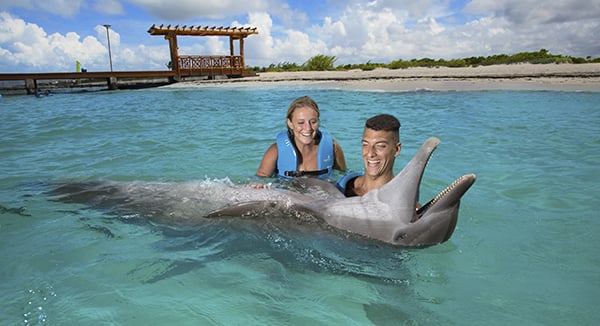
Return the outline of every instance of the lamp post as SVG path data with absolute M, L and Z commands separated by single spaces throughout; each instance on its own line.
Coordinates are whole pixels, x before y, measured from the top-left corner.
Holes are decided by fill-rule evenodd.
M 109 29 L 111 25 L 109 24 L 104 24 L 103 26 L 106 28 L 107 34 L 108 47 L 109 57 L 110 67 L 110 71 L 113 72 L 112 59 L 111 51 L 110 40 L 109 33 Z

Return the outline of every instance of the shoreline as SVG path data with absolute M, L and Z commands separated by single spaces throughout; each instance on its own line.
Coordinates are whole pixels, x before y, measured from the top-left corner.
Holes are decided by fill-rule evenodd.
M 600 63 L 588 63 L 586 64 L 520 64 L 454 68 L 446 67 L 416 67 L 404 69 L 395 69 L 379 68 L 368 71 L 357 70 L 337 71 L 265 72 L 253 77 L 247 77 L 236 79 L 224 79 L 185 81 L 166 86 L 170 88 L 187 87 L 263 87 L 286 86 L 307 86 L 323 89 L 386 91 L 390 92 L 399 91 L 431 90 L 448 91 L 503 90 L 538 90 L 561 91 L 585 91 L 600 92 Z

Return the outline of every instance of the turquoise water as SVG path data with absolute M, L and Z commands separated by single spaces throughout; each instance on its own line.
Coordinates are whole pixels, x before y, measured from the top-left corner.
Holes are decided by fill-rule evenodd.
M 293 87 L 267 88 L 172 88 L 56 95 L 45 98 L 4 96 L 0 102 L 0 162 L 0 325 L 307 325 L 508 325 L 593 325 L 600 317 L 597 307 L 600 295 L 600 222 L 598 217 L 600 173 L 600 92 L 540 92 L 518 91 L 446 92 L 364 92 Z M 45 192 L 51 182 L 96 180 L 237 183 L 250 182 L 265 149 L 283 126 L 287 104 L 300 95 L 311 95 L 323 109 L 321 127 L 331 131 L 344 149 L 350 169 L 361 170 L 360 141 L 364 119 L 379 113 L 392 113 L 401 119 L 403 149 L 395 167 L 397 173 L 427 137 L 436 135 L 442 142 L 425 172 L 420 198 L 429 199 L 460 175 L 474 172 L 479 179 L 463 198 L 458 225 L 450 241 L 430 248 L 405 250 L 322 232 L 311 234 L 229 225 L 209 224 L 193 229 L 174 229 L 76 205 L 50 201 Z

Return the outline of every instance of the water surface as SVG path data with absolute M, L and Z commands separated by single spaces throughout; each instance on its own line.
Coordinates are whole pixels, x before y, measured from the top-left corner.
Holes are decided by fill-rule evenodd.
M 0 103 L 0 251 L 0 323 L 4 325 L 157 324 L 191 325 L 280 324 L 294 325 L 311 324 L 382 325 L 412 324 L 499 325 L 592 325 L 600 316 L 597 308 L 600 291 L 598 196 L 600 153 L 600 93 L 507 91 L 451 92 L 363 92 L 295 87 L 261 88 L 164 88 L 133 91 L 111 91 L 55 95 L 50 97 L 4 96 Z M 420 197 L 430 198 L 461 174 L 476 173 L 479 179 L 463 199 L 457 228 L 449 242 L 425 249 L 405 250 L 324 232 L 298 233 L 275 228 L 211 223 L 192 229 L 174 229 L 76 205 L 50 201 L 45 192 L 50 182 L 99 180 L 218 183 L 250 183 L 264 151 L 284 125 L 285 110 L 293 98 L 308 94 L 318 102 L 322 111 L 321 127 L 330 130 L 343 147 L 350 170 L 361 170 L 360 139 L 365 118 L 381 113 L 394 113 L 401 121 L 402 152 L 396 164 L 397 173 L 427 137 L 436 135 L 442 142 L 426 171 Z

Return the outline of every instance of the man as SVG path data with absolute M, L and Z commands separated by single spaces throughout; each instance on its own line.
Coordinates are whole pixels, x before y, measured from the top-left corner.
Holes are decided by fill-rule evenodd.
M 366 121 L 362 139 L 362 153 L 365 169 L 365 173 L 350 173 L 339 180 L 336 185 L 347 197 L 356 196 L 361 196 L 369 191 L 380 187 L 393 179 L 394 175 L 393 170 L 395 158 L 399 155 L 401 150 L 400 133 L 400 123 L 398 119 L 391 115 L 387 114 L 381 114 L 371 118 Z

